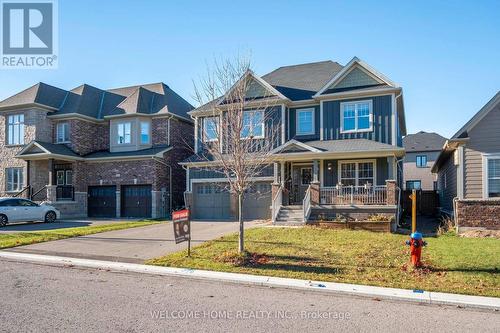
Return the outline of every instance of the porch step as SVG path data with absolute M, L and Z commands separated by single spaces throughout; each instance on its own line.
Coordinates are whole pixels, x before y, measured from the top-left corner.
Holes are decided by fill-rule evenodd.
M 295 226 L 304 225 L 303 217 L 302 206 L 285 206 L 281 207 L 280 211 L 274 224 L 274 225 L 278 225 Z

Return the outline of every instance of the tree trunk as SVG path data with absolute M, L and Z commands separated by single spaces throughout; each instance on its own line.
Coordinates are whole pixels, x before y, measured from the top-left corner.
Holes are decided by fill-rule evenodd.
M 238 252 L 241 253 L 244 251 L 244 226 L 242 210 L 242 204 L 243 194 L 239 192 L 238 197 L 238 211 L 239 231 L 239 245 Z

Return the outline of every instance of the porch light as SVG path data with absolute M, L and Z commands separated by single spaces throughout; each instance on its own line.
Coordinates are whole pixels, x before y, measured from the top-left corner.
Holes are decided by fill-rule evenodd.
M 332 164 L 333 163 L 329 163 L 327 164 L 327 168 L 330 172 L 331 171 L 333 167 Z

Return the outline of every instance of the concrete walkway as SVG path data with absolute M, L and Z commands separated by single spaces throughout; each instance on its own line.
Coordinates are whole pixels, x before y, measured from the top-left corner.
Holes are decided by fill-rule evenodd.
M 147 260 L 182 250 L 187 248 L 187 242 L 175 244 L 172 222 L 160 224 L 95 234 L 91 235 L 35 244 L 8 249 L 7 251 L 69 257 L 135 263 L 141 263 Z M 237 232 L 239 224 L 234 222 L 192 222 L 192 246 L 197 245 L 206 241 L 214 239 L 229 233 Z M 260 224 L 257 222 L 245 222 L 246 228 L 250 228 Z

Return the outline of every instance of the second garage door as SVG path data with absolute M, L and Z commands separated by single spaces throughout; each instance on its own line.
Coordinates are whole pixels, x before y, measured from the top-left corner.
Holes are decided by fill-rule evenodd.
M 244 219 L 250 220 L 259 219 L 269 219 L 271 214 L 270 208 L 271 204 L 271 184 L 268 182 L 257 182 L 252 185 L 252 188 L 247 191 L 244 201 L 243 206 L 243 213 Z
M 121 187 L 121 216 L 131 218 L 150 218 L 152 210 L 152 190 L 151 185 L 128 185 Z
M 225 220 L 230 219 L 230 195 L 228 190 L 223 185 L 215 184 L 193 184 L 193 218 L 200 220 Z

